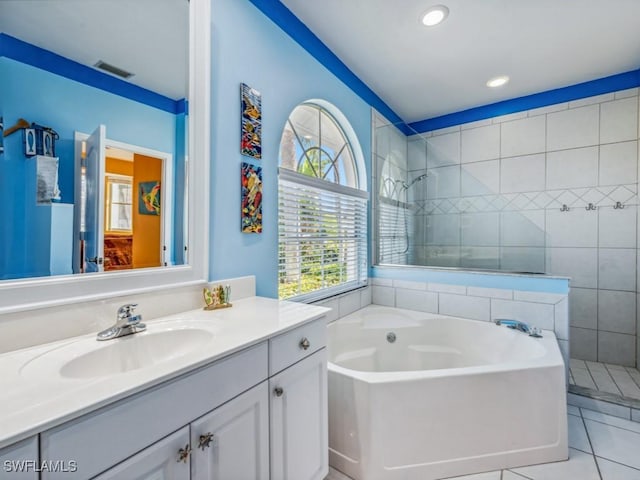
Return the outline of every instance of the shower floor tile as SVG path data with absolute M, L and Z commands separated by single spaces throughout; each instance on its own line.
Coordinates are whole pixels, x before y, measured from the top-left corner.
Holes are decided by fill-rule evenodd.
M 634 399 L 640 400 L 640 372 L 637 368 L 580 360 L 570 359 L 570 376 L 569 383 L 575 385 L 603 392 L 610 393 Z

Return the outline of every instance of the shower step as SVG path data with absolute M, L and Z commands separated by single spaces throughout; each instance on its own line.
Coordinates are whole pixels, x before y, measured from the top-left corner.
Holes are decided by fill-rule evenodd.
M 630 398 L 606 392 L 591 389 L 574 385 L 569 385 L 567 403 L 576 407 L 588 409 L 640 423 L 640 400 Z

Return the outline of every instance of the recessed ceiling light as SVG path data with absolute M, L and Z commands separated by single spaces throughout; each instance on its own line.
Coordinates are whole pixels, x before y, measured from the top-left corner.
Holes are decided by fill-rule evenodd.
M 502 86 L 509 82 L 509 77 L 507 76 L 499 76 L 491 79 L 487 81 L 486 85 L 489 87 L 494 88 Z
M 449 13 L 449 9 L 443 5 L 437 5 L 429 8 L 423 15 L 421 20 L 424 25 L 429 27 L 437 25 L 446 19 Z

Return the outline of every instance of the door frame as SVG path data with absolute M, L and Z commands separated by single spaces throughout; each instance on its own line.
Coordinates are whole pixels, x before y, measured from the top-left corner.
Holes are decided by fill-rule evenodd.
M 173 244 L 174 239 L 172 234 L 174 221 L 173 216 L 174 176 L 173 154 L 111 139 L 107 136 L 105 140 L 105 149 L 109 147 L 133 152 L 133 153 L 160 159 L 162 162 L 161 189 L 161 238 L 160 251 L 161 267 L 175 265 L 172 260 Z M 74 203 L 78 203 L 81 198 L 81 179 L 80 175 L 81 169 L 82 143 L 91 136 L 83 132 L 74 131 Z M 83 208 L 75 208 L 74 216 L 73 273 L 80 273 L 80 221 Z M 134 191 L 134 195 L 138 193 Z

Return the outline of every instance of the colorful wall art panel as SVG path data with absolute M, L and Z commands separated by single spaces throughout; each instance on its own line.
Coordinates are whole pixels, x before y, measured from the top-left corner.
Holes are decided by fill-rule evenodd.
M 261 113 L 261 93 L 243 83 L 241 85 L 241 106 L 242 110 L 241 131 L 241 154 L 257 159 L 261 159 L 261 124 L 262 120 Z
M 138 210 L 139 214 L 148 215 L 160 215 L 161 197 L 160 181 L 151 181 L 149 182 L 139 182 L 139 201 Z
M 262 168 L 243 162 L 241 175 L 242 189 L 242 200 L 241 227 L 243 233 L 262 233 Z

